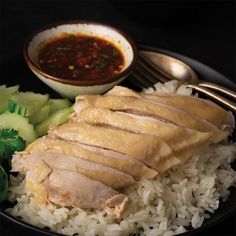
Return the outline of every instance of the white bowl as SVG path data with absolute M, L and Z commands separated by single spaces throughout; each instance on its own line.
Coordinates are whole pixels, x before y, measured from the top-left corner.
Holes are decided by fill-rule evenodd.
M 38 78 L 62 96 L 72 99 L 78 95 L 93 94 L 100 94 L 107 91 L 126 78 L 134 67 L 137 57 L 137 49 L 132 39 L 124 33 L 110 26 L 94 22 L 82 21 L 68 21 L 70 22 L 56 23 L 48 26 L 32 35 L 26 42 L 24 48 L 24 57 L 28 66 Z M 124 59 L 124 66 L 118 75 L 108 78 L 104 78 L 97 80 L 71 80 L 59 78 L 46 73 L 39 66 L 37 58 L 40 45 L 46 40 L 56 37 L 65 32 L 75 34 L 79 33 L 90 36 L 95 36 L 107 40 L 116 46 L 122 52 Z

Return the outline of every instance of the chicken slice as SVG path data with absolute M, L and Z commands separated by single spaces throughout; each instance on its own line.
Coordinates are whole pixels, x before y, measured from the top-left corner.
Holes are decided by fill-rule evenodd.
M 116 86 L 114 87 L 105 94 L 105 96 L 107 95 L 122 96 L 127 96 L 139 98 L 142 98 L 142 93 L 140 93 L 126 87 L 120 86 Z
M 154 171 L 154 173 L 153 172 L 149 172 L 150 176 L 150 178 L 153 178 L 157 175 L 158 172 L 163 172 L 175 165 L 179 164 L 181 162 L 182 158 L 183 160 L 187 159 L 186 155 L 182 156 L 181 154 L 181 160 L 180 159 L 179 157 L 171 156 L 168 158 L 162 158 L 156 165 L 156 166 L 155 170 L 150 168 L 148 169 Z M 93 146 L 83 145 L 84 147 L 85 148 L 89 150 L 96 150 L 97 153 L 99 153 L 110 156 L 114 156 L 118 157 L 122 156 L 125 157 L 129 157 L 125 154 L 124 154 L 110 150 Z M 153 174 L 155 173 L 155 175 Z M 151 176 L 152 174 L 152 177 Z
M 140 98 L 144 98 L 155 101 L 175 107 L 193 115 L 202 118 L 215 125 L 219 128 L 224 130 L 225 129 L 234 128 L 234 118 L 231 112 L 227 112 L 227 111 L 211 101 L 206 99 L 203 99 L 193 96 L 182 95 L 170 93 L 159 93 L 155 92 L 155 94 L 138 93 L 128 88 L 120 86 L 116 86 L 106 94 L 110 95 L 123 96 L 130 96 Z
M 169 145 L 164 142 L 158 137 L 153 135 L 143 134 L 138 134 L 122 130 L 105 127 L 101 127 L 95 126 L 81 122 L 77 123 L 70 123 L 64 124 L 48 131 L 48 137 L 53 138 L 59 138 L 70 141 L 74 141 L 79 143 L 86 144 L 93 146 L 116 151 L 127 155 L 138 160 L 143 162 L 154 169 L 158 171 L 158 162 L 163 159 L 168 159 L 172 157 L 175 162 L 180 162 L 178 158 L 174 155 Z
M 18 172 L 22 175 L 25 176 L 28 170 L 29 170 L 27 166 L 25 164 L 28 158 L 28 156 L 29 152 L 25 151 L 20 151 L 22 152 L 15 152 L 12 157 L 11 162 L 11 167 L 12 167 L 11 171 L 14 172 Z
M 26 174 L 26 187 L 34 196 L 36 200 L 40 203 L 42 203 L 46 201 L 47 197 L 47 192 L 43 183 L 47 177 L 51 174 L 53 170 L 42 160 L 36 160 L 33 164 L 33 168 L 32 169 L 32 165 L 30 169 L 28 167 L 28 170 Z M 29 158 L 25 159 L 28 160 L 28 159 Z
M 216 143 L 221 141 L 227 137 L 228 132 L 220 130 L 219 128 L 212 124 L 200 118 L 183 111 L 167 105 L 146 99 L 141 98 L 118 96 L 110 96 L 108 95 L 104 96 L 100 96 L 90 95 L 92 96 L 87 96 L 80 99 L 80 97 L 77 97 L 74 107 L 76 113 L 80 113 L 84 109 L 87 107 L 104 108 L 116 111 L 126 111 L 145 115 L 154 116 L 166 122 L 170 122 L 186 128 L 192 129 L 203 132 L 212 132 L 212 142 Z
M 149 179 L 154 178 L 158 173 L 154 170 L 149 168 L 143 163 L 126 155 L 120 153 L 114 152 L 110 152 L 107 150 L 100 149 L 96 147 L 81 144 L 58 139 L 52 139 L 44 137 L 38 139 L 26 147 L 26 151 L 31 153 L 47 151 L 51 151 L 60 153 L 65 155 L 82 158 L 82 159 L 107 166 L 112 168 L 117 169 L 132 176 L 137 179 L 143 179 L 141 178 Z M 13 159 L 14 164 L 19 158 Z M 16 163 L 14 166 L 18 164 Z
M 123 112 L 115 112 L 107 109 L 99 108 L 94 108 L 88 107 L 80 112 L 77 116 L 74 116 L 73 120 L 79 122 L 85 122 L 98 125 L 106 125 L 120 128 L 125 130 L 132 131 L 138 133 L 149 134 L 159 136 L 163 141 L 167 142 L 175 153 L 181 153 L 188 149 L 191 149 L 198 146 L 208 143 L 212 133 L 206 132 L 201 132 L 184 128 L 179 126 L 174 125 L 170 123 L 166 123 L 154 118 L 134 115 Z
M 95 179 L 104 184 L 113 188 L 114 189 L 120 189 L 128 186 L 134 183 L 135 183 L 135 181 L 132 176 L 129 175 L 113 168 L 108 167 L 103 165 L 88 161 L 78 158 L 64 155 L 56 153 L 50 153 L 45 152 L 47 153 L 40 153 L 39 155 L 43 157 L 44 162 L 48 164 L 50 167 L 60 169 L 64 169 L 72 171 L 77 171 L 77 172 L 93 179 Z
M 88 161 L 82 159 L 53 152 L 37 152 L 29 154 L 25 161 L 24 159 L 24 165 L 29 171 L 35 163 L 45 163 L 49 168 L 54 169 L 60 169 L 72 171 L 80 173 L 93 179 L 95 179 L 102 183 L 115 189 L 120 189 L 128 186 L 134 183 L 135 181 L 132 176 L 115 169 L 99 164 Z M 36 167 L 36 169 L 41 171 L 39 173 L 44 176 L 43 168 Z M 37 181 L 41 183 L 41 178 L 39 174 L 37 174 Z
M 128 200 L 126 196 L 98 181 L 90 178 L 77 172 L 65 169 L 52 168 L 48 165 L 61 167 L 65 168 L 69 165 L 74 165 L 69 163 L 70 160 L 66 160 L 63 164 L 57 162 L 60 160 L 55 153 L 52 159 L 46 155 L 52 156 L 51 153 L 45 154 L 44 153 L 38 154 L 30 154 L 26 152 L 22 152 L 14 154 L 12 164 L 13 170 L 25 173 L 26 177 L 26 187 L 33 195 L 38 202 L 42 203 L 46 203 L 49 201 L 64 207 L 78 207 L 82 209 L 105 209 L 108 213 L 113 215 L 118 218 L 120 218 L 123 211 Z
M 174 95 L 174 94 L 170 96 L 163 94 L 154 95 L 148 94 L 144 94 L 144 98 L 155 101 L 172 106 L 185 111 L 195 116 L 197 116 L 213 124 L 219 128 L 223 130 L 232 130 L 234 127 L 234 118 L 231 112 L 229 112 L 225 110 L 211 101 L 204 99 L 197 98 L 193 96 L 178 95 Z
M 54 203 L 64 207 L 71 207 L 69 206 L 78 207 L 84 209 L 104 209 L 110 214 L 114 215 L 118 218 L 120 218 L 125 206 L 128 201 L 128 197 L 118 192 L 107 186 L 95 180 L 93 180 L 81 174 L 64 170 L 55 169 L 49 177 L 45 184 L 48 194 L 48 200 Z

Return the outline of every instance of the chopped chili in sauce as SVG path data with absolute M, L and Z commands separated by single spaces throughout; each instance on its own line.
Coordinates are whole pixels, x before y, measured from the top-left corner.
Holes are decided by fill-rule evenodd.
M 122 54 L 118 48 L 108 41 L 104 40 L 100 38 L 83 35 L 66 34 L 61 37 L 52 40 L 44 44 L 39 51 L 38 56 L 38 62 L 42 70 L 50 75 L 65 79 L 76 80 L 85 80 L 89 79 L 93 80 L 110 77 L 119 73 L 122 69 L 124 65 L 124 58 Z

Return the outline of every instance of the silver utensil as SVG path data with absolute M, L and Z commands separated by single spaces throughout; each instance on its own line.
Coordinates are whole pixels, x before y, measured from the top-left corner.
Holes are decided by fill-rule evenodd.
M 179 81 L 179 85 L 184 84 L 188 87 L 190 87 L 201 93 L 202 93 L 224 105 L 234 111 L 236 111 L 236 103 L 233 102 L 217 93 L 212 91 L 213 90 L 217 91 L 234 99 L 236 99 L 236 92 L 235 92 L 217 84 L 201 81 L 198 78 L 197 74 L 192 70 L 190 66 L 179 60 L 175 58 L 162 53 L 147 51 L 139 51 L 139 57 L 136 66 L 132 72 L 135 81 L 131 80 L 138 86 L 142 88 L 149 87 L 158 82 L 166 82 L 170 80 L 175 80 Z

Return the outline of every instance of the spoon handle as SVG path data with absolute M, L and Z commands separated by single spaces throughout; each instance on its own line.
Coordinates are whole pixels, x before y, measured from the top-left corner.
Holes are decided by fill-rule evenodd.
M 199 82 L 198 85 L 204 87 L 208 88 L 221 92 L 221 93 L 233 98 L 236 99 L 236 92 L 235 92 L 220 85 L 208 82 Z
M 206 88 L 202 87 L 198 85 L 193 84 L 189 84 L 185 86 L 189 87 L 195 89 L 195 90 L 204 94 L 216 101 L 224 105 L 231 110 L 235 112 L 236 112 L 236 103 L 233 102 L 224 97 L 223 97 L 220 95 Z

